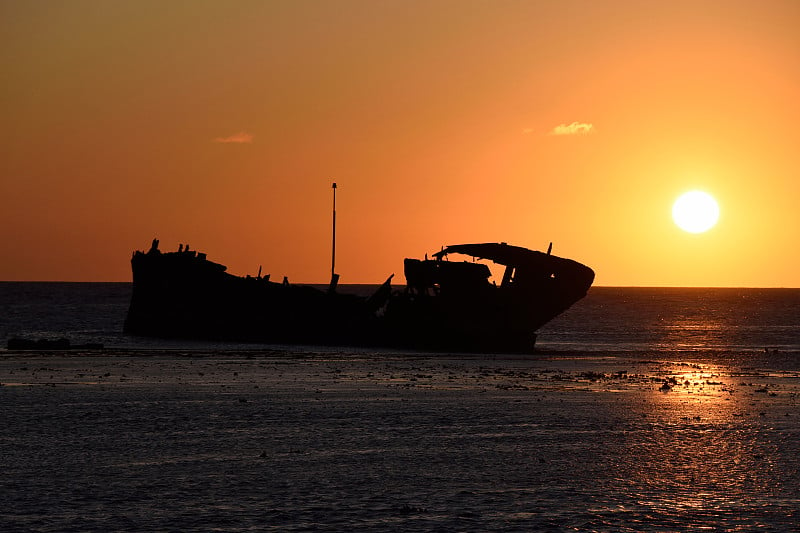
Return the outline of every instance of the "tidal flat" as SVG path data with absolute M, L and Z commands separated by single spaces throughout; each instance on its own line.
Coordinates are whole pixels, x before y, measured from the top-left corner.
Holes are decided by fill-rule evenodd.
M 0 353 L 0 400 L 4 419 L 0 433 L 0 489 L 6 505 L 0 523 L 2 531 L 247 530 L 304 531 L 312 530 L 437 531 L 497 530 L 678 531 L 705 529 L 736 531 L 793 529 L 800 518 L 800 372 L 771 369 L 713 356 L 581 354 L 552 353 L 524 356 L 306 351 L 277 351 L 109 351 L 97 353 Z

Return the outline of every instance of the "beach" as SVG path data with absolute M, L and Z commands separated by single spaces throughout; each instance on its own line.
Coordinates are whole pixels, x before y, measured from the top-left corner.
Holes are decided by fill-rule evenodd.
M 540 353 L 529 356 L 442 354 L 277 349 L 229 351 L 107 351 L 79 353 L 4 352 L 0 357 L 0 395 L 4 408 L 2 489 L 8 509 L 0 519 L 3 531 L 128 530 L 389 530 L 422 531 L 506 530 L 681 531 L 706 528 L 721 530 L 784 530 L 793 528 L 800 511 L 800 415 L 797 409 L 800 375 L 796 370 L 777 370 L 703 354 L 655 354 L 653 358 L 612 354 Z

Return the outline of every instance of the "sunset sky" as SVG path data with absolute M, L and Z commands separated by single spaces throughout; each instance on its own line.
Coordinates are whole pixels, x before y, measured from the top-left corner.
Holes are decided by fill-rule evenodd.
M 147 249 L 155 236 L 168 251 L 185 242 L 239 274 L 267 273 L 299 282 L 328 282 L 330 268 L 331 182 L 337 181 L 337 267 L 342 283 L 380 283 L 393 271 L 401 284 L 403 257 L 421 257 L 447 244 L 502 241 L 544 251 L 552 241 L 554 254 L 583 262 L 597 271 L 596 286 L 800 286 L 800 2 L 794 1 L 330 1 L 0 1 L 0 123 L 0 280 L 129 281 L 132 250 Z M 720 221 L 706 233 L 682 232 L 670 218 L 673 200 L 690 189 L 705 190 L 719 201 Z

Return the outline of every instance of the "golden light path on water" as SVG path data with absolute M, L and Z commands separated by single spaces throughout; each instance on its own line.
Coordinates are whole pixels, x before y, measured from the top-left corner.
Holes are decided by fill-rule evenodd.
M 800 508 L 800 417 L 797 413 L 800 373 L 763 371 L 748 363 L 723 363 L 701 353 L 671 351 L 633 360 L 614 355 L 544 354 L 515 356 L 330 353 L 174 353 L 79 357 L 1 356 L 0 389 L 9 408 L 1 436 L 9 446 L 8 476 L 20 488 L 38 487 L 42 468 L 54 468 L 70 479 L 56 499 L 29 501 L 22 490 L 9 508 L 28 507 L 13 522 L 22 531 L 34 525 L 38 505 L 46 508 L 51 523 L 82 530 L 75 511 L 88 496 L 97 502 L 117 501 L 116 515 L 94 519 L 107 526 L 134 512 L 143 529 L 168 530 L 188 519 L 185 506 L 192 505 L 191 519 L 206 528 L 236 523 L 244 530 L 268 523 L 276 530 L 303 530 L 352 524 L 410 531 L 515 529 L 520 530 L 681 531 L 707 528 L 726 531 L 781 530 L 794 524 Z M 105 432 L 86 431 L 86 420 L 103 425 Z M 158 497 L 145 501 L 136 498 L 148 490 Z M 93 450 L 91 466 L 85 465 L 86 450 Z M 175 482 L 161 483 L 165 470 Z
M 637 458 L 627 475 L 632 482 L 640 487 L 637 505 L 659 510 L 667 516 L 686 517 L 699 524 L 716 516 L 732 516 L 751 506 L 764 506 L 770 501 L 782 501 L 781 487 L 775 486 L 774 479 L 779 478 L 777 459 L 782 455 L 758 427 L 766 415 L 765 404 L 779 395 L 795 398 L 796 390 L 788 392 L 775 386 L 753 384 L 753 373 L 723 366 L 680 363 L 664 366 L 662 384 L 647 395 L 648 411 L 641 415 L 651 421 L 648 429 L 631 441 L 629 452 Z M 755 494 L 768 496 L 757 504 Z

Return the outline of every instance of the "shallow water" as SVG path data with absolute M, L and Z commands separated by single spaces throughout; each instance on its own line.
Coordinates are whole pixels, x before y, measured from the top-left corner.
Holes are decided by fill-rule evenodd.
M 797 409 L 800 375 L 796 371 L 714 364 L 697 357 L 643 361 L 622 357 L 539 356 L 535 358 L 384 355 L 379 359 L 349 352 L 307 353 L 273 351 L 232 353 L 125 352 L 99 356 L 0 356 L 0 394 L 4 415 L 0 437 L 3 471 L 0 482 L 6 510 L 0 518 L 2 531 L 225 530 L 354 530 L 455 531 L 476 530 L 687 531 L 691 530 L 780 531 L 794 529 L 800 510 L 800 416 Z
M 592 287 L 587 297 L 538 331 L 537 347 L 546 351 L 558 350 L 587 352 L 610 351 L 614 353 L 647 354 L 652 352 L 705 351 L 748 353 L 777 349 L 781 352 L 800 352 L 800 289 L 644 288 Z M 124 336 L 122 330 L 130 298 L 131 285 L 127 283 L 34 283 L 0 282 L 0 352 L 10 337 L 49 338 L 67 337 L 74 343 L 101 343 L 110 348 L 131 349 L 241 349 L 242 344 L 180 341 Z M 343 285 L 341 291 L 371 295 L 374 286 Z
M 0 283 L 0 341 L 16 335 L 104 343 L 104 352 L 16 353 L 0 349 L 0 461 L 1 531 L 245 531 L 249 530 L 558 531 L 783 531 L 795 529 L 800 515 L 800 410 L 800 289 L 655 289 L 599 288 L 540 331 L 537 354 L 529 356 L 418 354 L 381 350 L 232 345 L 125 337 L 121 331 L 130 291 L 130 284 Z

